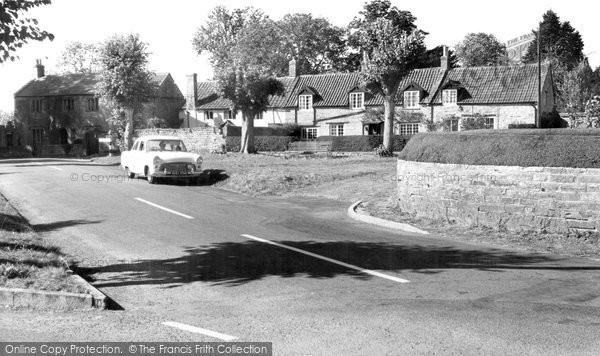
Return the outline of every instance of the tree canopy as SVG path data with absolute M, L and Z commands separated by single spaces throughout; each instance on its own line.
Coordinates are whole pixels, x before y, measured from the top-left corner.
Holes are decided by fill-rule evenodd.
M 209 16 L 208 21 L 197 31 L 193 41 L 194 47 L 199 54 L 206 52 L 211 54 L 211 62 L 220 93 L 232 102 L 232 112 L 241 111 L 243 122 L 242 130 L 241 153 L 254 153 L 254 118 L 266 110 L 271 95 L 283 94 L 283 84 L 275 78 L 278 68 L 277 64 L 281 57 L 271 55 L 273 50 L 279 46 L 278 29 L 274 21 L 260 11 L 252 8 L 238 9 L 230 11 L 223 7 L 216 7 Z
M 538 35 L 541 40 L 541 54 L 542 60 L 553 60 L 562 65 L 566 66 L 566 70 L 570 70 L 577 66 L 584 57 L 583 51 L 584 45 L 583 41 L 579 32 L 575 30 L 568 21 L 562 22 L 557 14 L 553 10 L 548 10 L 544 15 L 540 23 L 541 35 L 538 33 L 538 29 L 533 30 L 534 40 L 530 45 L 523 59 L 524 62 L 529 63 L 537 62 L 538 57 L 537 52 Z
M 504 65 L 507 60 L 507 53 L 505 45 L 496 39 L 495 35 L 483 33 L 468 33 L 462 41 L 455 46 L 456 56 L 462 66 L 467 67 Z
M 133 141 L 134 118 L 141 110 L 143 103 L 147 102 L 155 95 L 157 87 L 153 80 L 153 74 L 148 68 L 148 60 L 149 54 L 146 43 L 142 42 L 137 34 L 115 35 L 104 42 L 100 50 L 101 78 L 98 89 L 100 95 L 118 109 L 112 114 L 115 122 L 126 121 L 124 136 L 127 148 L 131 148 Z M 123 115 L 124 111 L 128 115 Z
M 62 73 L 96 73 L 101 71 L 100 56 L 100 45 L 93 43 L 84 43 L 76 41 L 67 43 L 58 60 L 57 67 L 58 71 Z
M 344 70 L 348 68 L 346 51 L 345 29 L 332 25 L 326 18 L 314 17 L 310 14 L 287 14 L 280 20 L 276 22 L 279 29 L 280 45 L 277 52 L 285 58 L 284 67 L 279 70 L 280 74 L 287 74 L 288 63 L 292 58 L 296 60 L 299 73 L 304 74 L 317 74 L 329 71 Z
M 361 77 L 365 86 L 384 96 L 384 124 L 383 144 L 386 150 L 392 150 L 392 143 L 395 109 L 395 99 L 399 84 L 402 80 L 412 69 L 417 68 L 425 56 L 424 32 L 417 29 L 414 23 L 415 19 L 410 12 L 391 7 L 389 1 L 375 0 L 370 3 L 365 4 L 365 10 L 361 12 L 362 18 L 358 18 L 353 21 L 354 31 L 352 35 L 359 52 L 363 54 Z
M 54 40 L 54 35 L 39 28 L 37 20 L 26 15 L 26 13 L 33 8 L 51 4 L 51 0 L 30 0 L 26 1 L 18 0 L 3 0 L 0 6 L 0 63 L 10 60 L 12 61 L 16 59 L 13 53 L 31 40 L 40 41 L 47 39 Z

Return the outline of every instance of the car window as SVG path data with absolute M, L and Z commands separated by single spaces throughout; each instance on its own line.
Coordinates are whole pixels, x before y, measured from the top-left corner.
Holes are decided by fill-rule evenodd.
M 163 151 L 174 152 L 176 151 L 187 152 L 186 148 L 184 144 L 181 140 L 172 140 L 167 139 L 163 140 L 153 140 L 147 141 L 147 151 Z
M 136 141 L 131 150 L 136 150 L 138 149 L 139 141 Z
M 140 141 L 139 150 L 142 151 L 144 150 L 144 142 L 142 141 Z

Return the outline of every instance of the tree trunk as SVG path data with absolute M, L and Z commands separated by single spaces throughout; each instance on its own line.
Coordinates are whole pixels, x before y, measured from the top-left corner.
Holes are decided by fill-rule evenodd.
M 124 138 L 127 149 L 128 150 L 130 150 L 133 145 L 133 139 L 134 129 L 133 118 L 135 113 L 135 109 L 126 109 L 126 125 L 124 134 Z
M 393 134 L 394 122 L 395 104 L 393 95 L 386 95 L 384 99 L 384 122 L 383 145 L 387 150 L 392 151 L 393 149 Z
M 243 122 L 242 127 L 240 149 L 240 153 L 247 154 L 255 153 L 254 140 L 254 115 L 250 113 L 243 113 Z

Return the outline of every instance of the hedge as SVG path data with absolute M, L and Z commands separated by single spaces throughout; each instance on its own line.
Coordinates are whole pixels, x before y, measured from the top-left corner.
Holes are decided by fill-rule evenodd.
M 600 168 L 600 129 L 522 129 L 520 130 L 478 130 L 462 132 L 426 133 L 418 134 L 414 136 L 399 155 L 400 159 L 412 161 L 445 163 L 479 165 L 568 167 L 577 168 Z
M 317 141 L 332 141 L 331 151 L 346 152 L 372 152 L 377 147 L 383 143 L 383 136 L 365 135 L 358 135 L 354 136 L 321 136 L 317 138 Z M 397 152 L 402 150 L 412 136 L 401 136 L 397 135 L 393 137 L 393 151 Z
M 254 136 L 255 144 L 255 149 L 258 151 L 286 151 L 289 147 L 290 143 L 299 140 L 295 137 L 287 136 Z M 229 152 L 236 152 L 240 151 L 241 140 L 241 136 L 226 136 L 226 150 Z

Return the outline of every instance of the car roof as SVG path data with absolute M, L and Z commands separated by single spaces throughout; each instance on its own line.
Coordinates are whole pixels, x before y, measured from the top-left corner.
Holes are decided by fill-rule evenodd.
M 143 136 L 138 138 L 137 140 L 142 140 L 146 141 L 151 140 L 181 140 L 181 138 L 176 136 L 164 136 L 156 135 L 153 135 L 149 136 Z

